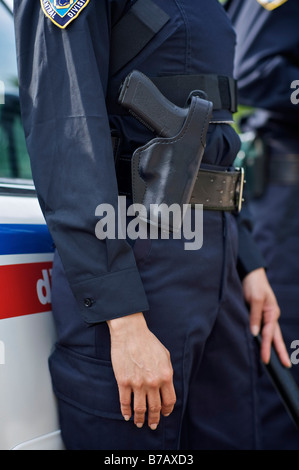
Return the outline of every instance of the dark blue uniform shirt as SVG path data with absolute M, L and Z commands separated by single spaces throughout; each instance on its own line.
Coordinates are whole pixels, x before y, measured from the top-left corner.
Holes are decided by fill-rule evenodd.
M 130 245 L 123 239 L 109 239 L 101 241 L 95 237 L 96 216 L 94 211 L 99 204 L 110 203 L 117 209 L 118 193 L 110 135 L 110 123 L 124 134 L 124 151 L 132 151 L 153 136 L 132 117 L 108 116 L 105 103 L 109 79 L 121 81 L 130 70 L 137 69 L 149 75 L 212 73 L 233 76 L 235 35 L 225 11 L 217 0 L 155 0 L 157 4 L 170 16 L 170 20 L 131 62 L 113 77 L 109 77 L 110 35 L 113 27 L 132 2 L 125 0 L 91 0 L 74 21 L 63 31 L 44 15 L 39 1 L 16 1 L 14 7 L 22 114 L 34 178 L 40 203 L 52 236 L 62 259 L 66 275 L 86 321 L 92 323 L 148 309 L 147 300 Z M 204 163 L 230 166 L 233 162 L 240 143 L 238 137 L 229 124 L 210 125 Z

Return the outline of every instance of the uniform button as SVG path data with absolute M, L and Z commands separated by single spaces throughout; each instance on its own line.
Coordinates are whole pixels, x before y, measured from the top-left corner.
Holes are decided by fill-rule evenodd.
M 84 306 L 88 308 L 91 307 L 94 302 L 94 300 L 90 298 L 85 298 L 84 301 Z

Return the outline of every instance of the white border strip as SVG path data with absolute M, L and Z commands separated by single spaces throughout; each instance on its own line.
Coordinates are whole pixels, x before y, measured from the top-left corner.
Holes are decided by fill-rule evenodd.
M 40 253 L 36 254 L 34 253 L 32 254 L 18 254 L 0 255 L 0 266 L 19 264 L 37 263 L 42 262 L 48 262 L 53 261 L 53 259 L 54 253 Z

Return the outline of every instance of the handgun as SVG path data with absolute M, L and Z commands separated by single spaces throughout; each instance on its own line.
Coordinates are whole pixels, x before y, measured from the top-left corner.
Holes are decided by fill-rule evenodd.
M 180 132 L 187 117 L 189 110 L 187 106 L 183 108 L 176 105 L 170 101 L 163 95 L 152 81 L 145 75 L 139 71 L 134 70 L 127 76 L 121 86 L 118 102 L 124 107 L 149 129 L 161 137 L 173 137 Z M 202 91 L 193 91 L 191 95 L 195 95 L 201 98 Z M 206 100 L 204 102 L 212 108 L 212 104 Z M 187 98 L 186 103 L 189 103 Z
M 143 219 L 167 231 L 180 231 L 187 205 L 190 201 L 206 145 L 206 138 L 213 107 L 213 103 L 199 96 L 200 91 L 196 90 L 192 91 L 186 101 L 185 107 L 180 107 L 168 100 L 159 90 L 150 78 L 135 69 L 125 79 L 121 87 L 118 102 L 147 127 L 151 129 L 156 135 L 143 145 L 135 150 L 131 159 L 131 181 L 133 199 L 133 203 L 141 203 L 146 207 L 147 217 Z M 180 206 L 182 216 L 177 220 L 164 225 L 163 218 L 158 210 L 154 216 L 151 210 L 152 206 L 170 207 L 173 203 Z

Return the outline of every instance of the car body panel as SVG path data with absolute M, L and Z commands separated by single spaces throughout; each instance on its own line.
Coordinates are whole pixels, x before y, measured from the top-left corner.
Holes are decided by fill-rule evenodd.
M 54 345 L 56 334 L 51 309 L 51 272 L 53 256 L 53 244 L 49 234 L 36 197 L 32 196 L 19 196 L 1 195 L 1 183 L 0 186 L 0 283 L 1 297 L 0 320 L 0 417 L 1 421 L 0 434 L 0 449 L 41 449 L 62 449 L 63 445 L 60 436 L 56 402 L 52 390 L 48 366 L 48 358 Z

